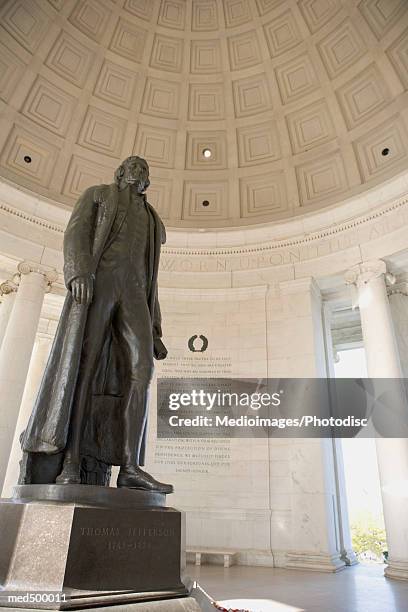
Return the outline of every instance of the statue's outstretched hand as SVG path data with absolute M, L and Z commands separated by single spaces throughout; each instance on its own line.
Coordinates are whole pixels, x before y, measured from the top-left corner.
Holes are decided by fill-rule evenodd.
M 87 275 L 85 276 L 79 276 L 73 279 L 71 282 L 70 290 L 75 301 L 79 304 L 88 305 L 92 302 L 93 294 L 93 287 L 94 281 L 92 275 Z
M 167 349 L 162 341 L 160 337 L 155 337 L 153 341 L 154 341 L 154 356 L 156 360 L 162 360 L 166 358 L 168 353 Z

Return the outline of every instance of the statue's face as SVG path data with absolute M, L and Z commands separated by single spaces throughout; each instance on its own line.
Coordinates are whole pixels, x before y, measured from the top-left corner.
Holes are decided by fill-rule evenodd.
M 138 193 L 143 193 L 146 189 L 149 183 L 148 179 L 149 177 L 149 171 L 146 161 L 134 157 L 129 159 L 123 164 L 124 172 L 121 180 L 130 185 L 132 184 Z

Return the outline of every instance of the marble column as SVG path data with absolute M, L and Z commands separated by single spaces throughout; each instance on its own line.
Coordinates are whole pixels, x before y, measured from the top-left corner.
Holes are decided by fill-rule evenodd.
M 16 294 L 18 286 L 15 280 L 7 280 L 0 284 L 0 347 L 1 347 L 11 313 L 13 307 Z
M 20 281 L 13 308 L 9 320 L 0 351 L 0 395 L 3 407 L 0 425 L 0 487 L 3 485 L 11 450 L 17 421 L 33 348 L 44 296 L 51 283 L 57 279 L 57 271 L 23 261 L 18 267 Z
M 361 319 L 363 338 L 367 361 L 367 370 L 370 378 L 402 378 L 403 374 L 387 291 L 386 282 L 387 271 L 385 262 L 380 259 L 359 264 L 346 273 L 346 282 L 351 283 L 356 287 Z M 385 570 L 386 577 L 408 580 L 408 440 L 400 438 L 387 439 L 377 438 L 376 445 L 388 549 L 388 565 Z
M 271 538 L 275 564 L 288 568 L 308 569 L 329 572 L 336 572 L 346 567 L 340 537 L 339 506 L 337 497 L 335 457 L 332 439 L 305 438 L 297 439 L 271 439 L 270 483 L 271 497 Z M 303 278 L 279 283 L 279 294 L 270 296 L 268 303 L 268 335 L 269 377 L 278 376 L 292 378 L 318 378 L 327 376 L 321 294 L 317 283 L 311 278 Z
M 388 288 L 389 300 L 391 308 L 391 313 L 394 325 L 399 352 L 402 370 L 405 378 L 408 377 L 408 281 L 397 282 L 397 283 Z
M 335 480 L 338 514 L 338 520 L 339 538 L 341 550 L 341 559 L 348 565 L 353 565 L 358 563 L 357 556 L 353 550 L 350 527 L 344 466 L 342 442 L 341 438 L 333 438 L 332 443 L 334 458 L 334 464 Z M 333 311 L 331 306 L 328 302 L 324 302 L 322 310 L 325 344 L 326 366 L 327 376 L 330 378 L 335 378 L 334 364 L 338 359 L 337 353 L 335 353 L 332 334 L 332 325 Z
M 20 409 L 16 426 L 15 433 L 9 459 L 1 497 L 6 498 L 11 496 L 13 487 L 17 484 L 19 473 L 19 464 L 21 457 L 20 434 L 25 429 L 31 414 L 51 348 L 53 339 L 53 336 L 49 334 L 39 333 L 36 338 L 32 353 L 26 382 Z

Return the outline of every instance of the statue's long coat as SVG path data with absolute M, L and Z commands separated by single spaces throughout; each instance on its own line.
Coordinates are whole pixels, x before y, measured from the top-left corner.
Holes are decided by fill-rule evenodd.
M 84 333 L 86 326 L 88 306 L 76 304 L 68 290 L 51 352 L 33 410 L 21 444 L 23 451 L 53 454 L 62 451 L 66 446 L 72 406 L 79 368 Z M 64 235 L 64 273 L 65 283 L 68 289 L 74 278 L 83 275 L 96 273 L 101 255 L 114 238 L 110 233 L 117 213 L 119 198 L 125 198 L 122 216 L 118 221 L 115 227 L 119 230 L 130 203 L 130 189 L 119 191 L 116 184 L 91 187 L 84 192 L 74 209 Z M 165 233 L 164 226 L 154 209 L 146 201 L 150 222 L 150 231 L 147 278 L 151 280 L 148 287 L 148 303 L 153 325 L 153 337 L 161 337 L 161 320 L 157 294 L 157 279 L 161 244 L 165 242 Z M 113 351 L 114 344 L 107 339 L 105 343 L 108 353 Z M 103 363 L 115 363 L 114 356 L 108 354 Z

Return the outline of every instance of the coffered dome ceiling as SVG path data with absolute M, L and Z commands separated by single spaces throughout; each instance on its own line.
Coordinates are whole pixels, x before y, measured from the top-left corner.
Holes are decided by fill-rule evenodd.
M 86 186 L 112 181 L 113 171 L 123 158 L 133 153 L 146 157 L 150 165 L 152 181 L 149 197 L 169 226 L 212 227 L 255 224 L 286 218 L 335 204 L 406 169 L 408 158 L 408 1 L 402 0 L 9 0 L 0 7 L 0 81 L 2 117 L 0 136 L 0 173 L 7 179 L 70 208 Z

